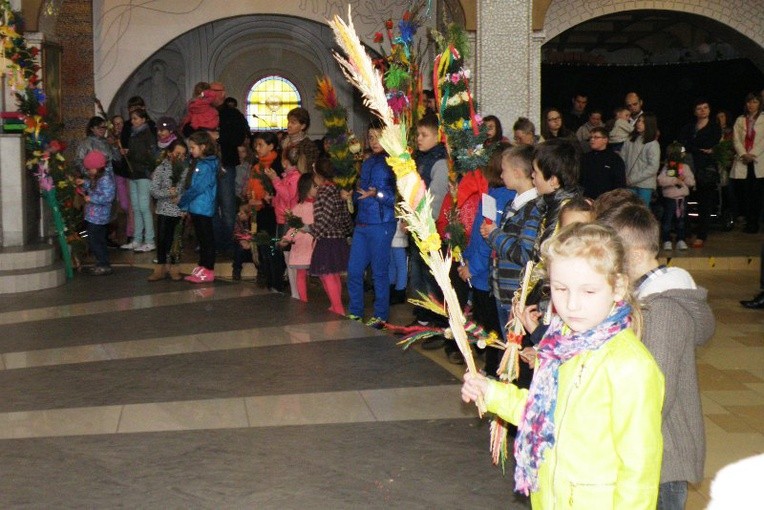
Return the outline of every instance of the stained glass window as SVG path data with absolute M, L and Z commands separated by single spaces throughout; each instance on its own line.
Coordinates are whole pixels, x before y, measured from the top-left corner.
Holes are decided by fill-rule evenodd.
M 289 80 L 277 75 L 270 75 L 262 78 L 255 83 L 250 90 L 247 99 L 247 118 L 251 131 L 285 130 L 287 125 L 287 114 L 291 109 L 301 106 L 301 98 L 297 89 Z

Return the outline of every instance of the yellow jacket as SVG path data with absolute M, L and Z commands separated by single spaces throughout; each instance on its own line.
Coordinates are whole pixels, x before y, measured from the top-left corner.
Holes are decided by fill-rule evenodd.
M 561 365 L 559 372 L 558 398 L 554 414 L 556 443 L 553 447 L 545 451 L 539 472 L 539 491 L 531 494 L 532 507 L 536 510 L 550 509 L 623 510 L 656 509 L 662 455 L 661 412 L 664 394 L 664 378 L 652 356 L 631 330 L 626 328 L 596 351 L 587 351 L 572 358 Z M 488 410 L 515 424 L 519 423 L 529 391 L 512 385 L 491 380 L 485 400 Z

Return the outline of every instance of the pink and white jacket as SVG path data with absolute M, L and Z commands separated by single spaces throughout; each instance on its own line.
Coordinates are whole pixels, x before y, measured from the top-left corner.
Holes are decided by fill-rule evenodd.
M 299 170 L 293 166 L 286 169 L 282 177 L 276 177 L 271 180 L 276 193 L 272 203 L 275 210 L 277 224 L 282 224 L 286 223 L 285 214 L 286 210 L 291 210 L 298 204 L 298 197 L 297 184 L 301 175 Z
M 673 199 L 677 199 L 685 197 L 690 194 L 690 188 L 695 187 L 695 180 L 693 172 L 687 164 L 682 163 L 679 167 L 678 176 L 672 176 L 668 175 L 668 166 L 664 165 L 657 178 L 657 182 L 661 189 L 663 197 Z

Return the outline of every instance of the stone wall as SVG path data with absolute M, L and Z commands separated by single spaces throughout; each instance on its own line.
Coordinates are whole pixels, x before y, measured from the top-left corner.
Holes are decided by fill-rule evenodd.
M 55 24 L 55 32 L 52 37 L 46 34 L 46 38 L 60 44 L 62 48 L 62 61 L 61 78 L 62 98 L 61 111 L 64 125 L 61 137 L 69 143 L 78 141 L 84 138 L 85 127 L 89 118 L 95 114 L 94 103 L 93 46 L 92 2 L 88 0 L 64 0 Z

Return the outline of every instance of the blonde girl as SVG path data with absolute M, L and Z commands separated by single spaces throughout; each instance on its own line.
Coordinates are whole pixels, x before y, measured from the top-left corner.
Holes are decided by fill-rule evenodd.
M 639 339 L 639 313 L 629 302 L 628 281 L 624 267 L 624 249 L 614 231 L 601 225 L 576 223 L 565 228 L 542 245 L 542 255 L 550 282 L 552 301 L 556 314 L 539 346 L 535 375 L 529 391 L 511 384 L 488 379 L 478 374 L 466 374 L 461 397 L 467 402 L 482 398 L 489 411 L 518 426 L 514 449 L 516 462 L 515 491 L 530 495 L 534 510 L 556 508 L 653 510 L 656 506 L 662 454 L 661 413 L 664 390 L 664 379 L 655 361 Z

